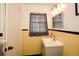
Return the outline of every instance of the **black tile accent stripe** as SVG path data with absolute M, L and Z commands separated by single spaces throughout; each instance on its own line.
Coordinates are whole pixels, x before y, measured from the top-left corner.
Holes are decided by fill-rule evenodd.
M 67 33 L 79 35 L 79 32 L 70 31 L 62 30 L 50 29 L 48 30 L 55 31 L 63 32 Z
M 3 36 L 3 33 L 0 33 L 0 37 Z
M 28 29 L 22 29 L 22 31 L 28 31 Z
M 47 29 L 52 31 L 54 29 Z
M 63 32 L 73 34 L 79 35 L 79 32 L 68 31 L 64 30 L 59 30 L 53 29 L 49 29 L 47 30 L 56 31 Z M 28 29 L 22 29 L 22 31 L 28 31 Z M 2 35 L 3 36 L 0 32 L 0 37 Z
M 42 56 L 42 54 L 35 54 L 33 55 L 23 55 L 26 56 Z

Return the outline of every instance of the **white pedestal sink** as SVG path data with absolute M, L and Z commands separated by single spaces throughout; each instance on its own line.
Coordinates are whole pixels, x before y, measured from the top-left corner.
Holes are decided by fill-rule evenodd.
M 63 43 L 61 43 L 61 42 L 57 40 L 53 40 L 52 38 L 44 38 L 42 39 L 43 45 L 43 52 L 42 50 L 43 55 L 48 56 L 62 56 L 63 54 Z

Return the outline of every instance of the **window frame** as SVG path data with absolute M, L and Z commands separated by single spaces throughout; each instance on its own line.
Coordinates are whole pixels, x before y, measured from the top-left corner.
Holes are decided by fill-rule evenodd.
M 47 18 L 47 14 L 45 13 L 30 13 L 30 17 L 29 30 L 29 36 L 38 36 L 49 35 L 48 30 Z M 45 18 L 46 29 L 46 32 L 31 32 L 31 15 L 45 15 L 46 20 Z

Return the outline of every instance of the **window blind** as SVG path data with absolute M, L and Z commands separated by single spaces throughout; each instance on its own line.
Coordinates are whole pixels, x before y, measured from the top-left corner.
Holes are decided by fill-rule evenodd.
M 29 30 L 31 36 L 32 35 L 47 35 L 48 33 L 47 21 L 47 17 L 46 14 L 37 14 L 31 13 L 30 16 L 30 32 Z

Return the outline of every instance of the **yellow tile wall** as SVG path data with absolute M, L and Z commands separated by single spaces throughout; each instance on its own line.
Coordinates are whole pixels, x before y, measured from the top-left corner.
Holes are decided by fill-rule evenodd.
M 79 35 L 71 34 L 62 32 L 54 31 L 49 31 L 49 33 L 53 33 L 56 37 L 56 39 L 62 42 L 64 46 L 63 55 L 66 56 L 79 56 Z M 48 36 L 37 36 L 29 37 L 28 31 L 22 31 L 22 36 L 23 34 L 22 38 L 23 40 L 22 47 L 23 45 L 22 53 L 23 51 L 23 55 L 28 55 L 41 54 L 42 50 L 42 44 L 41 39 L 45 37 L 50 37 L 50 35 Z M 53 36 L 52 37 L 53 39 Z
M 79 56 L 79 35 L 72 34 L 61 32 L 53 31 L 52 34 L 53 32 L 56 37 L 56 39 L 62 42 L 64 46 L 64 49 L 63 54 L 66 56 Z

